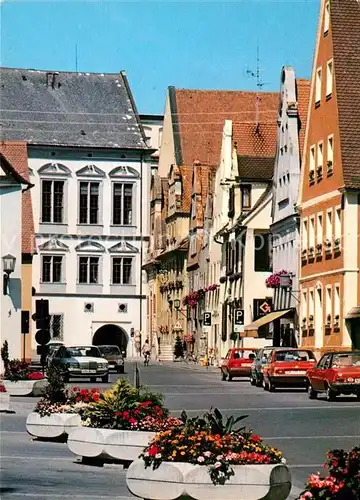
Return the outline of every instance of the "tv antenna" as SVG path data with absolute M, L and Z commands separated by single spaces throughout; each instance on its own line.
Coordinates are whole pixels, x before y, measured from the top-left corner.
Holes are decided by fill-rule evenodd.
M 261 73 L 260 66 L 260 56 L 259 43 L 257 43 L 257 60 L 256 71 L 250 70 L 252 69 L 247 69 L 247 74 L 252 78 L 256 79 L 257 94 L 256 97 L 256 132 L 258 132 L 259 128 L 259 115 L 260 97 L 259 93 L 266 84 L 266 83 L 262 81 L 260 74 Z

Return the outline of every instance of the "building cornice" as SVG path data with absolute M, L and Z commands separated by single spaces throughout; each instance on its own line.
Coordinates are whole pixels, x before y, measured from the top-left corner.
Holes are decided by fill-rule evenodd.
M 299 281 L 300 284 L 304 283 L 308 281 L 338 274 L 353 273 L 359 273 L 359 269 L 355 268 L 354 269 L 348 268 L 341 268 L 339 269 L 338 269 L 326 272 L 318 273 L 301 278 L 300 276 Z

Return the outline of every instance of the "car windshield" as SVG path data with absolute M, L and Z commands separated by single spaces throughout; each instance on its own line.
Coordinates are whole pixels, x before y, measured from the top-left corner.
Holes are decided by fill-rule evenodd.
M 95 347 L 72 347 L 66 349 L 66 357 L 101 357 L 99 350 Z
M 315 360 L 314 354 L 310 351 L 304 350 L 297 350 L 293 351 L 280 351 L 275 353 L 275 361 L 280 362 L 289 362 L 293 361 L 298 362 L 305 361 L 310 361 Z
M 343 368 L 347 367 L 356 366 L 360 367 L 360 353 L 343 353 L 345 354 L 340 354 L 334 355 L 332 365 L 334 368 L 338 367 Z
M 99 349 L 103 355 L 121 355 L 120 350 L 118 346 L 100 346 Z

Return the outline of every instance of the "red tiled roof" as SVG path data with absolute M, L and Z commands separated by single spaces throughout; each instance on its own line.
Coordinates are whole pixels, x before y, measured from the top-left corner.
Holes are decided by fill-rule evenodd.
M 27 150 L 27 146 L 25 142 L 20 142 L 0 141 L 0 151 L 16 171 L 20 175 L 30 183 L 29 176 Z M 32 254 L 36 253 L 34 223 L 30 190 L 22 193 L 22 254 Z
M 174 103 L 172 108 L 176 149 L 177 149 L 178 164 L 191 165 L 197 160 L 202 164 L 217 165 L 219 162 L 224 121 L 226 120 L 255 122 L 257 115 L 260 121 L 276 122 L 279 98 L 279 92 L 259 93 L 258 115 L 256 111 L 257 92 L 177 89 L 170 88 L 170 102 Z
M 189 214 L 191 205 L 192 184 L 193 170 L 193 166 L 182 166 L 179 167 L 182 183 L 181 207 L 181 211 Z
M 359 139 L 360 125 L 360 2 L 356 0 L 331 0 L 330 7 L 331 26 L 333 45 L 334 70 L 339 122 L 341 155 L 345 187 L 360 189 L 360 143 Z
M 233 122 L 233 146 L 237 148 L 237 154 L 241 156 L 258 157 L 275 157 L 276 152 L 277 130 L 276 118 L 273 122 L 274 123 L 260 122 L 257 127 L 256 123 Z
M 299 141 L 300 153 L 302 157 L 302 153 L 304 145 L 308 109 L 310 94 L 310 80 L 302 79 L 296 79 L 297 87 L 297 92 L 298 110 L 301 126 L 299 136 Z

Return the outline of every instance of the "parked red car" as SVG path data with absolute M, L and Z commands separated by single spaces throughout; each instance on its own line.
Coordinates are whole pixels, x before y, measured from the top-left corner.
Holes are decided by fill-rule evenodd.
M 231 381 L 235 377 L 250 377 L 251 371 L 251 366 L 255 358 L 256 353 L 256 349 L 246 348 L 233 348 L 229 350 L 220 367 L 222 380 L 226 380 Z
M 279 387 L 303 387 L 307 389 L 308 385 L 307 370 L 314 366 L 316 359 L 314 354 L 311 350 L 302 348 L 277 348 L 270 352 L 266 365 L 263 368 L 263 389 L 273 392 Z
M 346 395 L 355 394 L 360 401 L 360 351 L 334 352 L 323 355 L 318 364 L 314 367 L 308 370 L 307 375 L 309 383 L 308 393 L 310 399 L 316 399 L 319 393 L 325 393 L 328 401 L 332 401 L 338 396 L 342 394 Z

